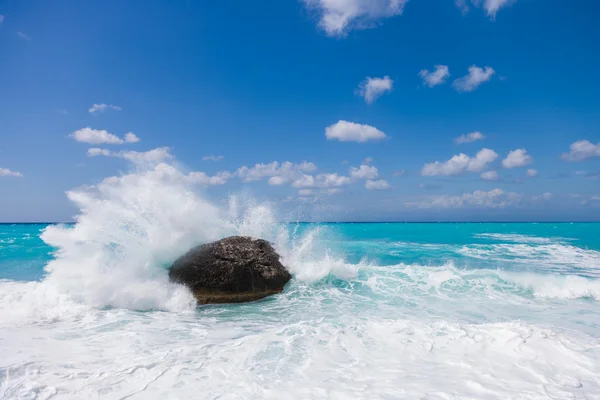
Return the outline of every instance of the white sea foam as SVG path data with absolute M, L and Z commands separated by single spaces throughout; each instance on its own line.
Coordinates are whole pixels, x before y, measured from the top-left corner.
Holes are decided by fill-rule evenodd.
M 457 250 L 459 254 L 469 257 L 488 261 L 517 262 L 535 266 L 536 270 L 552 272 L 571 273 L 575 270 L 584 275 L 600 277 L 600 251 L 585 249 L 571 245 L 555 243 L 537 245 L 519 244 L 506 244 L 472 245 L 464 246 Z
M 78 325 L 64 326 L 59 333 L 51 327 L 39 327 L 36 341 L 17 331 L 6 332 L 4 340 L 13 347 L 4 346 L 0 349 L 1 369 L 0 399 L 50 398 L 55 399 L 87 398 L 126 399 L 198 398 L 203 399 L 265 399 L 438 398 L 572 399 L 593 397 L 600 392 L 600 369 L 598 343 L 584 336 L 564 333 L 517 322 L 486 324 L 460 324 L 444 322 L 422 322 L 403 319 L 359 318 L 350 315 L 324 318 L 307 315 L 299 321 L 200 318 L 182 317 L 175 314 L 153 313 L 142 317 L 115 310 L 91 317 Z M 27 354 L 15 352 L 11 348 L 18 348 Z
M 551 238 L 535 236 L 531 235 L 515 234 L 491 233 L 485 233 L 483 234 L 476 234 L 475 237 L 480 238 L 490 239 L 497 240 L 514 242 L 519 243 L 535 243 L 539 244 L 546 243 L 550 243 L 556 240 L 558 238 Z M 564 240 L 563 237 L 559 239 Z

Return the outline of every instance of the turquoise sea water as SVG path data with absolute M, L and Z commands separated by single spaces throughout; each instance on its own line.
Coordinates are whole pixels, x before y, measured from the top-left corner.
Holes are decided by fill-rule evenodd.
M 187 292 L 166 282 L 166 267 L 195 240 L 173 247 L 191 232 L 172 229 L 181 221 L 165 220 L 88 222 L 64 226 L 0 224 L 0 398 L 100 398 L 115 399 L 182 398 L 230 399 L 279 398 L 316 398 L 547 399 L 600 399 L 600 223 L 406 223 L 276 224 L 259 215 L 214 232 L 208 223 L 203 241 L 239 232 L 272 239 L 294 277 L 283 294 L 250 304 L 193 307 Z

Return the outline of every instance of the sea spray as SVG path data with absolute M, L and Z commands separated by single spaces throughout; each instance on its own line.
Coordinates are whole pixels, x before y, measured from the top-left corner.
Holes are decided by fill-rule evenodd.
M 163 163 L 120 176 L 107 178 L 98 184 L 68 191 L 67 196 L 80 210 L 74 225 L 49 226 L 42 234 L 42 239 L 56 249 L 55 258 L 45 268 L 47 275 L 42 284 L 53 288 L 56 292 L 67 295 L 73 300 L 96 308 L 113 307 L 140 310 L 158 309 L 175 311 L 189 309 L 195 304 L 187 289 L 169 282 L 165 271 L 171 262 L 191 247 L 231 235 L 246 235 L 271 240 L 282 255 L 282 261 L 300 279 L 312 281 L 320 279 L 332 272 L 350 276 L 344 263 L 338 259 L 327 249 L 317 248 L 318 236 L 324 232 L 317 228 L 300 233 L 276 215 L 272 204 L 258 202 L 246 196 L 231 196 L 228 207 L 219 207 L 207 201 L 176 167 Z

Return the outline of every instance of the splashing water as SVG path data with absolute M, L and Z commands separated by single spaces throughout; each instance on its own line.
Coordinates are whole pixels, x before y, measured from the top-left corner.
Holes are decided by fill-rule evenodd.
M 171 165 L 161 164 L 153 168 L 103 180 L 99 185 L 71 190 L 67 196 L 80 210 L 75 226 L 50 226 L 42 233 L 42 239 L 56 249 L 55 259 L 49 262 L 45 269 L 47 274 L 39 290 L 49 290 L 95 308 L 112 307 L 140 310 L 162 309 L 171 311 L 190 309 L 195 303 L 190 293 L 183 287 L 169 283 L 166 270 L 172 261 L 195 245 L 212 241 L 231 235 L 245 235 L 264 238 L 273 242 L 292 272 L 296 272 L 299 279 L 318 279 L 327 275 L 330 256 L 322 262 L 312 259 L 318 252 L 315 246 L 319 230 L 311 230 L 298 237 L 291 237 L 287 224 L 277 222 L 273 209 L 267 204 L 258 204 L 252 200 L 231 196 L 228 207 L 220 208 L 208 202 L 186 184 L 183 174 Z M 304 262 L 311 267 L 307 270 L 302 270 Z

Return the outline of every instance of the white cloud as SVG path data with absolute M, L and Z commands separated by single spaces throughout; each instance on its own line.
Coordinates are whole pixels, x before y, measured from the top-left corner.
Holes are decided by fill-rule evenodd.
M 484 2 L 483 6 L 488 16 L 492 17 L 490 18 L 495 18 L 496 14 L 500 8 L 510 4 L 512 0 L 484 0 Z
M 388 75 L 383 78 L 375 78 L 367 77 L 365 81 L 361 82 L 358 92 L 361 96 L 365 99 L 366 103 L 371 104 L 386 92 L 391 92 L 393 85 L 393 81 Z
M 124 137 L 124 141 L 128 143 L 136 143 L 140 141 L 140 139 L 132 132 L 127 132 Z
M 151 163 L 149 164 L 159 163 L 173 158 L 168 147 L 162 147 L 160 148 L 156 148 L 145 152 L 129 151 L 124 151 L 114 152 L 106 149 L 96 148 L 90 148 L 86 154 L 90 157 L 103 156 L 121 158 L 128 160 L 134 163 L 142 164 Z
M 548 192 L 546 192 L 539 196 L 535 196 L 531 199 L 535 201 L 538 200 L 549 200 L 552 196 L 552 194 Z
M 311 189 L 302 189 L 298 191 L 298 195 L 301 196 L 309 196 L 313 194 L 313 190 Z
M 302 0 L 309 8 L 318 11 L 320 20 L 318 25 L 325 31 L 328 36 L 344 37 L 350 30 L 357 29 L 366 29 L 376 26 L 380 20 L 402 14 L 406 0 Z
M 108 156 L 106 157 L 112 156 L 112 152 L 110 150 L 98 148 L 89 148 L 87 152 L 88 157 L 104 156 Z
M 363 164 L 359 168 L 351 167 L 349 171 L 351 178 L 356 180 L 363 179 L 374 179 L 378 177 L 378 170 L 375 166 Z
M 370 140 L 380 140 L 386 138 L 386 135 L 381 131 L 371 126 L 340 120 L 340 121 L 326 128 L 326 138 L 329 140 L 350 141 L 359 142 L 366 142 Z
M 23 174 L 19 172 L 13 171 L 9 169 L 5 168 L 0 168 L 0 177 L 23 177 Z
M 17 34 L 19 38 L 27 41 L 31 41 L 32 39 L 31 37 L 22 32 L 17 32 Z
M 487 171 L 482 173 L 481 173 L 480 177 L 484 180 L 498 180 L 499 177 L 496 171 Z
M 102 112 L 107 108 L 107 105 L 105 104 L 93 104 L 93 106 L 92 107 L 88 109 L 88 112 L 93 114 L 97 113 Z
M 518 149 L 513 151 L 509 152 L 508 156 L 502 161 L 502 166 L 505 168 L 516 168 L 523 167 L 532 163 L 533 159 L 529 154 L 528 156 L 526 149 Z
M 203 172 L 192 172 L 187 175 L 186 181 L 190 183 L 210 186 L 223 185 L 234 176 L 231 173 L 226 171 L 222 171 L 213 176 L 209 176 Z
M 219 161 L 223 160 L 224 156 L 220 155 L 218 156 L 212 155 L 208 155 L 210 156 L 206 156 L 202 157 L 202 160 L 207 161 Z
M 534 177 L 538 175 L 538 171 L 534 169 L 528 169 L 526 173 L 528 177 Z
M 89 113 L 94 114 L 98 114 L 103 112 L 108 108 L 118 111 L 122 110 L 122 108 L 118 106 L 113 105 L 101 104 L 93 104 L 88 110 Z
M 594 144 L 587 140 L 580 140 L 575 142 L 570 145 L 570 151 L 567 153 L 563 153 L 561 157 L 563 159 L 570 162 L 581 161 L 591 158 L 596 157 L 600 157 L 600 143 Z
M 132 132 L 128 132 L 123 139 L 105 130 L 97 130 L 89 127 L 85 127 L 74 132 L 69 136 L 79 142 L 90 144 L 113 144 L 136 143 L 141 140 Z
M 1 24 L 4 20 L 4 17 L 1 13 L 0 15 L 0 22 Z
M 479 190 L 477 190 L 472 193 L 467 193 L 457 196 L 436 196 L 432 198 L 421 201 L 404 203 L 408 208 L 461 208 L 471 206 L 485 208 L 504 208 L 509 206 L 518 205 L 523 195 L 511 192 L 507 193 L 502 190 L 497 188 L 487 192 Z
M 104 130 L 98 130 L 87 127 L 78 130 L 72 133 L 70 137 L 79 142 L 91 144 L 120 144 L 124 143 L 123 139 L 122 139 L 115 135 Z
M 300 178 L 303 174 L 313 172 L 317 169 L 316 165 L 310 162 L 304 162 L 297 164 L 285 161 L 281 163 L 275 161 L 268 164 L 257 164 L 253 167 L 242 166 L 237 170 L 236 175 L 246 182 L 258 181 L 269 177 L 269 184 L 276 185 L 281 185 Z
M 482 140 L 486 137 L 480 132 L 478 131 L 470 133 L 461 135 L 461 136 L 455 138 L 454 141 L 457 144 L 461 144 L 474 142 L 480 140 Z
M 405 170 L 398 170 L 400 171 L 395 171 L 393 174 L 394 177 L 401 176 L 403 176 L 405 174 Z
M 454 88 L 459 92 L 469 92 L 473 91 L 478 88 L 478 86 L 485 82 L 490 80 L 495 73 L 494 69 L 488 66 L 483 69 L 474 65 L 468 68 L 469 73 L 461 78 L 455 80 L 453 83 Z
M 365 183 L 365 188 L 369 190 L 382 190 L 389 189 L 390 187 L 389 183 L 385 180 L 381 179 L 382 180 L 367 180 Z
M 431 88 L 437 85 L 445 83 L 446 78 L 450 76 L 449 70 L 448 66 L 444 65 L 435 65 L 435 70 L 430 72 L 429 70 L 424 69 L 419 72 L 419 76 L 424 80 L 425 85 Z
M 162 147 L 143 152 L 131 151 L 123 151 L 118 153 L 118 156 L 136 163 L 156 163 L 173 158 L 168 147 Z
M 363 164 L 371 164 L 373 162 L 373 158 L 372 157 L 368 157 L 363 160 Z
M 325 174 L 320 174 L 315 177 L 311 175 L 304 175 L 300 178 L 294 181 L 291 185 L 295 188 L 326 188 L 339 187 L 347 185 L 351 183 L 351 179 L 345 176 L 341 176 L 336 173 L 327 173 Z
M 268 179 L 268 181 L 269 185 L 278 186 L 283 185 L 289 182 L 289 181 L 286 177 L 280 176 L 274 176 Z
M 485 148 L 477 153 L 475 157 L 470 157 L 463 153 L 454 156 L 449 160 L 445 162 L 436 162 L 427 164 L 426 163 L 422 170 L 422 176 L 437 176 L 441 175 L 446 176 L 461 174 L 467 171 L 475 172 L 479 172 L 486 168 L 488 165 L 497 159 L 498 155 L 492 150 Z
M 498 154 L 494 152 L 495 151 L 485 148 L 478 152 L 474 158 L 471 158 L 467 166 L 467 170 L 473 172 L 477 172 L 481 171 L 486 168 L 486 166 L 496 160 L 498 156 Z
M 512 3 L 517 0 L 483 0 L 483 8 L 488 16 L 494 20 L 499 9 Z M 464 16 L 469 12 L 469 5 L 467 0 L 455 0 L 455 4 L 461 11 Z M 470 2 L 473 6 L 477 7 L 481 6 L 481 0 L 471 0 Z

